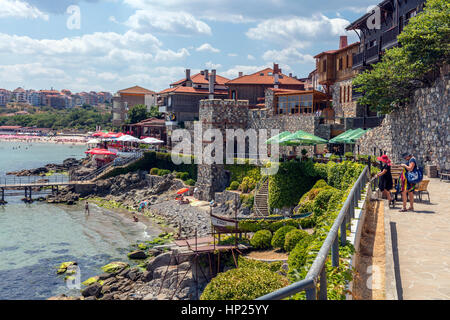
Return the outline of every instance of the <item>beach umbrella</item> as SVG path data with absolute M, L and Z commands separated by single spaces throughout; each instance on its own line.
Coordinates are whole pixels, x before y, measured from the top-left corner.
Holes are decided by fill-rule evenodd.
M 105 131 L 100 131 L 96 132 L 93 134 L 91 135 L 94 137 L 103 137 L 109 132 Z
M 141 140 L 135 137 L 128 135 L 125 135 L 121 136 L 121 137 L 117 139 L 117 141 L 122 142 L 141 142 Z
M 149 137 L 147 138 L 146 138 L 142 140 L 141 139 L 141 143 L 150 144 L 161 144 L 165 142 L 158 139 L 150 137 Z
M 191 189 L 187 188 L 183 188 L 177 191 L 178 196 L 179 195 L 183 194 L 189 191 Z
M 103 149 L 95 148 L 90 150 L 89 150 L 85 152 L 86 154 L 99 155 L 115 155 L 117 154 L 106 149 Z
M 92 139 L 88 141 L 87 144 L 98 144 L 102 142 L 98 139 Z
M 337 144 L 344 143 L 344 140 L 350 136 L 355 130 L 351 129 L 337 136 L 329 141 L 329 142 L 333 144 Z
M 275 144 L 279 143 L 279 141 L 283 138 L 287 137 L 287 136 L 291 135 L 291 133 L 287 131 L 285 131 L 271 138 L 266 141 L 266 144 Z
M 326 140 L 309 133 L 301 130 L 298 131 L 290 135 L 283 138 L 279 141 L 279 144 L 283 146 L 311 146 L 321 144 L 325 144 L 329 142 Z
M 367 131 L 360 128 L 353 130 L 349 130 L 334 138 L 330 140 L 330 143 L 337 144 L 355 144 L 357 140 L 367 132 Z

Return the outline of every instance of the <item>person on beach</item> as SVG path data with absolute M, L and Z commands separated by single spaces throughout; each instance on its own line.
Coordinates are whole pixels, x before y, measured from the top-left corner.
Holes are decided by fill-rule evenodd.
M 377 177 L 379 177 L 379 189 L 388 200 L 391 205 L 393 203 L 393 199 L 391 195 L 390 190 L 392 190 L 393 186 L 393 181 L 391 171 L 391 161 L 387 155 L 383 155 L 383 156 L 377 158 L 377 160 L 381 162 L 382 164 L 381 172 L 377 174 Z
M 85 214 L 89 215 L 90 213 L 88 200 L 87 202 L 86 200 L 85 205 Z
M 135 214 L 133 214 L 133 218 L 134 222 L 137 222 L 135 223 L 139 222 L 139 220 Z
M 405 153 L 401 156 L 406 162 L 406 164 L 400 164 L 404 169 L 400 177 L 403 208 L 400 212 L 414 211 L 414 193 L 416 186 L 415 184 L 408 182 L 406 174 L 408 172 L 412 172 L 417 166 L 416 160 L 411 153 Z M 410 206 L 407 210 L 407 202 L 409 198 Z

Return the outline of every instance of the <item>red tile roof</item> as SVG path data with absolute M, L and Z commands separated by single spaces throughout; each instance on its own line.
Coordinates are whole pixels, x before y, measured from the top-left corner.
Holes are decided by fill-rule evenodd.
M 155 94 L 155 92 L 144 88 L 139 86 L 135 86 L 133 87 L 132 87 L 118 91 L 118 93 L 133 94 Z
M 169 88 L 162 91 L 157 94 L 177 93 L 198 94 L 209 94 L 209 90 L 207 89 L 203 89 L 191 87 L 176 86 L 178 87 L 173 88 Z M 228 95 L 228 91 L 226 90 L 218 90 L 216 89 L 214 93 L 216 95 Z
M 209 80 L 206 80 L 204 75 L 203 75 L 200 73 L 191 76 L 191 81 L 195 84 L 209 84 Z M 222 85 L 231 80 L 216 74 L 216 79 L 215 84 Z M 184 79 L 178 81 L 171 84 L 171 86 L 176 86 L 181 84 L 187 81 L 185 77 Z M 209 76 L 211 76 L 211 73 L 209 73 Z
M 274 85 L 274 77 L 272 68 L 267 68 L 250 75 L 245 75 L 232 80 L 225 84 L 257 84 Z M 279 81 L 281 85 L 303 85 L 304 83 L 294 78 L 280 73 Z
M 313 58 L 317 58 L 325 54 L 336 54 L 336 53 L 344 51 L 360 44 L 360 42 L 356 42 L 340 49 L 335 50 L 331 50 L 320 53 Z

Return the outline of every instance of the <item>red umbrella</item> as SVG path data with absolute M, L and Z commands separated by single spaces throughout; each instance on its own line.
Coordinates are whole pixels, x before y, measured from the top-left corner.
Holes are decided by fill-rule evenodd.
M 187 188 L 184 188 L 177 191 L 178 196 L 179 195 L 183 194 L 189 191 L 191 189 Z
M 105 149 L 103 149 L 95 148 L 85 152 L 86 154 L 101 155 L 116 155 L 116 153 L 110 151 Z
M 94 137 L 103 137 L 108 133 L 102 132 L 97 132 L 92 135 Z

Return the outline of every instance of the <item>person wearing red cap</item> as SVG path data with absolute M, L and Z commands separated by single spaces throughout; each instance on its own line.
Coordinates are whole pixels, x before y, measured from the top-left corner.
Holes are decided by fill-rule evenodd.
M 391 161 L 387 155 L 383 155 L 383 156 L 377 158 L 377 160 L 381 162 L 382 164 L 381 172 L 377 174 L 377 177 L 379 177 L 379 188 L 382 193 L 386 196 L 390 203 L 394 202 L 390 192 L 391 191 L 393 187 L 393 180 L 391 172 Z

